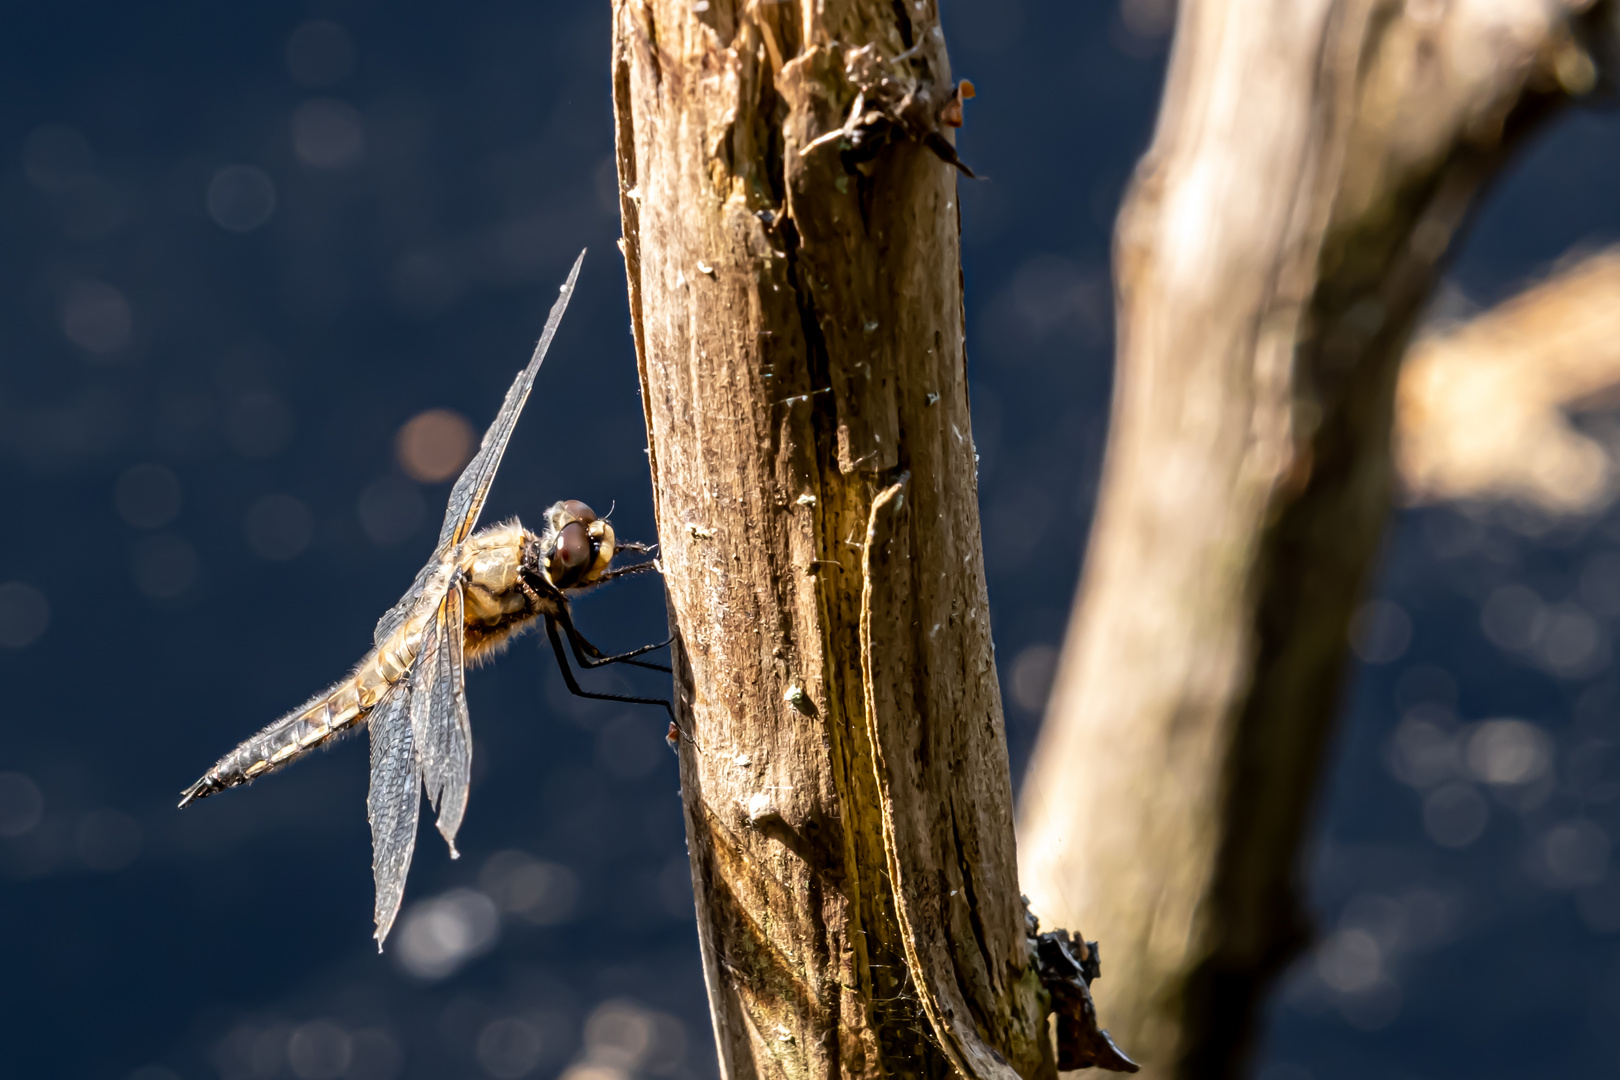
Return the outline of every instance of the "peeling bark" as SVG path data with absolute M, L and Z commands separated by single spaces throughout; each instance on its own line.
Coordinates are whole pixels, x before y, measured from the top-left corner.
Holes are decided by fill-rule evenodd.
M 952 80 L 934 3 L 617 0 L 614 6 L 614 92 L 625 255 L 665 579 L 675 632 L 682 787 L 698 904 L 698 925 L 722 1070 L 727 1077 L 946 1076 L 1004 1080 L 1053 1076 L 1046 1003 L 1017 881 L 1009 770 L 989 628 L 965 369 L 955 154 L 947 128 L 960 122 L 962 91 Z
M 1154 1075 L 1207 1078 L 1239 1075 L 1263 992 L 1310 936 L 1298 893 L 1298 858 L 1343 680 L 1346 626 L 1374 563 L 1392 488 L 1389 440 L 1398 365 L 1451 242 L 1480 192 L 1529 132 L 1565 101 L 1591 93 L 1614 66 L 1614 5 L 1551 0 L 1190 0 L 1181 8 L 1160 120 L 1117 224 L 1118 358 L 1112 432 L 1090 547 L 1045 724 L 1023 795 L 1020 826 L 1025 886 L 1043 919 L 1082 924 L 1105 942 L 1114 974 L 1098 986 L 1098 1005 Z

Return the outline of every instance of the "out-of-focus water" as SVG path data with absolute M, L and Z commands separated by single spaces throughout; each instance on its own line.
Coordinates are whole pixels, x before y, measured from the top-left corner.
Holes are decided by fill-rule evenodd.
M 590 246 L 582 283 L 493 494 L 488 517 L 537 516 L 560 496 L 613 505 L 620 535 L 651 539 L 650 502 L 613 194 L 607 5 L 493 3 L 440 10 L 352 1 L 298 5 L 41 5 L 11 13 L 0 41 L 0 863 L 0 1031 L 7 1076 L 182 1080 L 710 1076 L 714 1071 L 672 760 L 658 716 L 569 698 L 546 657 L 525 642 L 469 680 L 478 765 L 459 862 L 424 830 L 402 918 L 382 958 L 371 944 L 365 748 L 351 741 L 252 788 L 177 813 L 176 793 L 239 739 L 344 672 L 430 548 L 448 485 L 437 455 L 460 428 L 447 409 L 481 432 L 528 350 L 570 259 Z M 1312 864 L 1325 945 L 1295 970 L 1271 1010 L 1267 1080 L 1518 1075 L 1526 1043 L 1549 1072 L 1595 1076 L 1620 1057 L 1620 878 L 1610 866 L 1610 836 L 1620 836 L 1620 690 L 1613 664 L 1620 517 L 1573 527 L 1441 509 L 1403 515 L 1392 535 L 1371 657 L 1358 676 Z M 1016 776 L 1027 756 L 1078 567 L 1101 457 L 1110 385 L 1109 228 L 1120 191 L 1150 132 L 1164 58 L 1149 4 L 962 1 L 944 11 L 956 70 L 978 84 L 959 148 L 984 179 L 961 189 L 972 377 L 990 581 Z M 1487 303 L 1579 241 L 1614 239 L 1620 208 L 1608 195 L 1620 158 L 1613 117 L 1566 120 L 1497 190 L 1455 268 L 1458 289 Z M 657 583 L 638 578 L 580 602 L 581 627 L 614 649 L 655 639 L 665 622 Z

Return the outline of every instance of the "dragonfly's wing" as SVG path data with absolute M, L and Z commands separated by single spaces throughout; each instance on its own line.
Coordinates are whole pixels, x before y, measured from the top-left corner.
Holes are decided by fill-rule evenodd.
M 466 538 L 475 527 L 512 432 L 528 397 L 539 368 L 556 332 L 571 297 L 585 252 L 582 250 L 561 288 L 530 361 L 511 386 L 498 415 L 484 436 L 480 449 L 455 483 L 451 493 L 438 544 L 439 557 Z
M 376 937 L 380 952 L 399 910 L 416 837 L 420 803 L 420 776 L 411 723 L 412 688 L 408 677 L 401 680 L 373 712 L 370 722 L 371 744 L 371 780 L 368 798 L 368 815 L 373 833 Z
M 440 554 L 436 552 L 433 558 L 422 567 L 412 584 L 398 602 L 381 617 L 374 630 L 374 643 L 380 645 L 391 636 L 408 618 L 415 605 L 424 594 L 429 583 L 442 564 Z
M 497 416 L 483 438 L 479 451 L 460 476 L 452 489 L 436 550 L 404 595 L 378 622 L 373 640 L 379 644 L 391 635 L 409 616 L 433 576 L 454 548 L 472 532 L 476 525 L 513 430 L 572 295 L 585 252 L 582 250 L 561 288 L 531 359 L 512 384 Z
M 438 813 L 438 828 L 450 846 L 452 858 L 458 856 L 454 842 L 466 805 L 470 775 L 471 734 L 464 690 L 463 586 L 458 582 L 447 592 L 423 636 L 412 678 L 414 690 L 410 719 L 422 779 L 429 798 Z

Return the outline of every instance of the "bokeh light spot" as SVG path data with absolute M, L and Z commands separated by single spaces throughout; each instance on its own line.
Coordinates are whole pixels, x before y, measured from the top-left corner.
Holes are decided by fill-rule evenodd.
M 1469 737 L 1466 753 L 1468 767 L 1480 781 L 1495 785 L 1517 785 L 1530 783 L 1546 774 L 1551 764 L 1551 742 L 1543 731 L 1530 724 L 1515 719 L 1495 719 L 1480 724 Z
M 168 1068 L 157 1065 L 148 1065 L 136 1069 L 127 1076 L 124 1080 L 184 1080 L 179 1074 Z
M 244 518 L 244 528 L 249 544 L 260 557 L 275 561 L 292 559 L 307 550 L 314 533 L 314 518 L 308 507 L 295 497 L 284 494 L 271 494 L 261 498 L 251 505 Z
M 317 98 L 304 102 L 294 112 L 291 123 L 294 152 L 303 163 L 315 169 L 330 171 L 347 170 L 359 164 L 365 155 L 365 137 L 360 115 L 353 107 L 341 101 Z
M 13 838 L 25 835 L 37 827 L 43 817 L 44 802 L 42 792 L 34 781 L 25 774 L 14 772 L 0 773 L 0 837 Z
M 20 649 L 34 643 L 48 628 L 50 612 L 48 601 L 41 591 L 27 584 L 14 581 L 0 584 L 0 648 Z
M 1610 874 L 1603 879 L 1580 890 L 1576 896 L 1577 910 L 1586 926 L 1595 933 L 1608 934 L 1620 932 L 1620 877 Z
M 1125 27 L 1130 33 L 1142 38 L 1157 38 L 1165 36 L 1173 27 L 1176 14 L 1176 0 L 1120 0 L 1120 16 Z
M 454 261 L 425 252 L 408 252 L 396 260 L 390 270 L 388 282 L 390 296 L 402 314 L 414 317 L 430 317 L 447 311 L 461 296 L 467 285 L 465 275 Z
M 1402 1003 L 1402 995 L 1398 986 L 1388 978 L 1383 978 L 1364 991 L 1346 996 L 1339 1004 L 1340 1013 L 1350 1026 L 1365 1031 L 1375 1031 L 1388 1026 L 1399 1014 Z
M 129 468 L 117 479 L 114 496 L 115 505 L 120 515 L 129 524 L 140 529 L 153 529 L 165 526 L 177 517 L 182 506 L 183 496 L 179 480 L 171 470 L 157 463 L 144 463 Z
M 466 419 L 457 413 L 444 409 L 431 409 L 416 415 L 400 428 L 396 441 L 396 456 L 403 471 L 412 479 L 422 483 L 438 483 L 455 476 L 471 457 L 474 441 L 474 431 Z
M 36 129 L 28 136 L 23 149 L 24 172 L 31 184 L 43 191 L 62 191 L 69 187 L 89 170 L 93 162 L 94 155 L 88 143 L 78 131 L 67 127 L 51 125 Z
M 607 1002 L 597 1008 L 586 1021 L 584 1036 L 587 1049 L 595 1062 L 629 1070 L 634 1069 L 643 1062 L 652 1046 L 654 1032 L 651 1018 L 645 1010 L 631 1002 L 617 1000 Z
M 1425 830 L 1432 841 L 1443 847 L 1457 849 L 1466 847 L 1474 842 L 1483 834 L 1489 818 L 1489 807 L 1483 795 L 1472 785 L 1455 781 L 1439 788 L 1427 795 L 1423 805 L 1423 821 Z
M 658 878 L 659 901 L 667 912 L 676 919 L 690 920 L 694 915 L 695 899 L 691 866 L 688 858 L 685 854 L 671 857 L 660 872 Z
M 351 37 L 343 26 L 327 20 L 314 20 L 299 26 L 287 40 L 286 59 L 289 73 L 296 84 L 306 88 L 323 88 L 337 84 L 349 76 L 354 66 L 354 51 Z
M 137 822 L 127 814 L 110 808 L 88 812 L 80 822 L 75 835 L 76 851 L 83 863 L 92 870 L 108 873 L 120 870 L 134 861 L 138 855 L 142 844 L 142 832 Z
M 1258 1075 L 1257 1080 L 1314 1080 L 1313 1074 L 1307 1069 L 1295 1064 L 1284 1062 L 1274 1062 L 1265 1066 Z
M 520 1018 L 508 1017 L 495 1020 L 484 1027 L 477 1040 L 476 1053 L 480 1063 L 488 1074 L 498 1080 L 514 1080 L 529 1075 L 539 1064 L 543 1048 L 541 1034 L 535 1026 Z
M 508 849 L 489 857 L 480 873 L 479 884 L 502 912 L 516 915 L 535 925 L 553 925 L 565 922 L 574 914 L 580 884 L 573 871 L 562 865 L 537 859 L 521 851 Z
M 133 312 L 130 302 L 120 290 L 103 282 L 85 280 L 73 283 L 63 293 L 60 310 L 62 331 L 69 341 L 93 355 L 105 356 L 118 352 L 130 343 L 133 333 Z
M 377 545 L 388 546 L 400 543 L 413 535 L 423 520 L 425 506 L 419 490 L 407 480 L 398 476 L 387 476 L 366 487 L 360 494 L 357 505 L 357 511 L 362 528 L 368 537 Z
M 134 578 L 138 589 L 146 595 L 155 599 L 171 599 L 185 594 L 196 582 L 200 567 L 199 559 L 194 549 L 182 539 L 171 534 L 157 534 L 143 540 L 135 547 L 132 560 Z
M 291 1070 L 302 1080 L 338 1080 L 348 1069 L 352 1055 L 352 1043 L 349 1034 L 342 1028 L 328 1021 L 318 1020 L 301 1026 L 294 1030 L 288 1041 L 287 1058 Z
M 214 174 L 207 188 L 206 204 L 209 217 L 221 227 L 229 231 L 243 233 L 256 229 L 269 220 L 276 206 L 276 194 L 273 181 L 265 172 L 252 166 L 231 165 L 220 169 Z
M 1595 884 L 1605 877 L 1612 844 L 1606 832 L 1595 821 L 1577 819 L 1554 826 L 1541 839 L 1541 850 L 1550 885 L 1564 888 Z
M 1510 650 L 1529 649 L 1534 642 L 1535 626 L 1543 607 L 1540 597 L 1533 590 L 1521 585 L 1506 585 L 1493 590 L 1481 610 L 1481 625 L 1488 639 L 1500 648 Z
M 116 185 L 101 177 L 86 175 L 72 180 L 61 193 L 63 231 L 74 239 L 84 241 L 101 239 L 116 232 L 126 219 L 127 201 L 123 191 Z
M 1611 618 L 1620 616 L 1620 552 L 1602 551 L 1591 556 L 1584 564 L 1579 579 L 1579 594 L 1585 604 L 1600 615 Z
M 597 1007 L 586 1021 L 584 1033 L 586 1059 L 563 1074 L 573 1080 L 587 1080 L 598 1071 L 620 1076 L 633 1073 L 666 1075 L 678 1068 L 684 1057 L 686 1038 L 684 1026 L 674 1017 L 648 1009 L 629 999 L 613 999 Z
M 265 391 L 245 393 L 233 403 L 225 418 L 225 434 L 228 441 L 243 456 L 254 459 L 266 459 L 280 452 L 291 440 L 295 425 L 292 411 L 280 397 Z
M 1578 677 L 1593 673 L 1607 662 L 1607 642 L 1596 622 L 1586 611 L 1574 604 L 1559 604 L 1546 609 L 1544 616 L 1537 628 L 1536 653 L 1546 671 L 1557 676 Z
M 448 976 L 468 961 L 492 948 L 499 934 L 499 916 L 495 903 L 484 893 L 470 889 L 456 889 L 437 897 L 416 903 L 405 911 L 396 932 L 398 946 L 395 952 L 398 962 L 408 973 L 422 979 L 435 980 Z
M 1461 757 L 1456 738 L 1448 729 L 1449 715 L 1433 706 L 1421 706 L 1408 713 L 1397 727 L 1391 739 L 1387 760 L 1391 773 L 1398 779 L 1414 787 L 1424 789 L 1454 778 L 1461 772 Z
M 1352 993 L 1364 991 L 1372 987 L 1382 975 L 1382 952 L 1376 940 L 1365 930 L 1356 928 L 1337 931 L 1323 942 L 1318 953 L 1317 970 L 1324 983 L 1342 993 Z
M 378 1028 L 368 1028 L 354 1032 L 351 1039 L 351 1061 L 344 1075 L 345 1080 L 396 1080 L 404 1066 L 404 1054 L 398 1043 L 388 1032 Z
M 1402 607 L 1390 601 L 1374 600 L 1362 605 L 1353 616 L 1349 628 L 1350 642 L 1354 651 L 1362 661 L 1371 664 L 1389 663 L 1404 655 L 1412 637 L 1412 623 L 1410 617 Z
M 1026 647 L 1019 652 L 1013 663 L 1011 682 L 1012 697 L 1017 705 L 1029 713 L 1038 714 L 1044 710 L 1054 679 L 1059 655 L 1057 649 L 1048 644 L 1040 643 Z
M 667 726 L 635 714 L 620 714 L 604 724 L 597 734 L 597 758 L 604 769 L 613 775 L 628 779 L 634 779 L 649 775 L 662 763 L 671 759 L 663 734 Z

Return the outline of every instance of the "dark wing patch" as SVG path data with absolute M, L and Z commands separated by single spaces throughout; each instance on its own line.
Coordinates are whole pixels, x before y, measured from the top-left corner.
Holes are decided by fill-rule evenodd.
M 438 827 L 450 847 L 452 857 L 459 857 L 454 841 L 465 810 L 470 779 L 471 735 L 464 690 L 463 586 L 458 582 L 449 590 L 424 635 L 413 677 L 416 691 L 411 710 L 411 721 L 421 775 L 429 800 L 438 812 Z
M 412 690 L 409 678 L 403 678 L 376 708 L 370 719 L 371 753 L 371 779 L 367 805 L 374 848 L 375 913 L 375 934 L 380 951 L 398 913 L 414 849 L 420 809 L 420 778 L 411 723 Z

